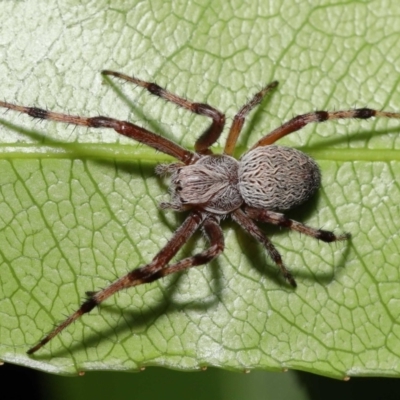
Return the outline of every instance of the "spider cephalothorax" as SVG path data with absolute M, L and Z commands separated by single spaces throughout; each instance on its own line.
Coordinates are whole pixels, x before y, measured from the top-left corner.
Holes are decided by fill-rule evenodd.
M 224 215 L 229 213 L 240 207 L 243 202 L 238 185 L 239 183 L 238 172 L 240 163 L 234 158 L 226 155 L 202 155 L 194 164 L 186 165 L 182 165 L 172 164 L 176 167 L 172 171 L 167 165 L 164 171 L 164 165 L 157 166 L 156 172 L 160 174 L 164 174 L 170 170 L 172 173 L 171 180 L 171 195 L 172 199 L 171 203 L 162 203 L 161 208 L 170 208 L 178 211 L 182 211 L 194 208 L 216 214 Z
M 169 140 L 131 123 L 101 116 L 88 118 L 53 112 L 33 107 L 26 107 L 0 101 L 0 106 L 25 113 L 35 118 L 51 120 L 95 128 L 111 128 L 120 133 L 177 159 L 177 163 L 157 166 L 156 172 L 161 175 L 171 175 L 170 202 L 161 203 L 161 208 L 170 208 L 177 211 L 189 211 L 188 216 L 169 241 L 147 265 L 133 270 L 98 292 L 87 292 L 88 298 L 77 311 L 72 314 L 36 345 L 27 351 L 30 355 L 34 353 L 74 321 L 120 290 L 157 280 L 169 274 L 207 263 L 219 255 L 224 250 L 224 240 L 220 224 L 221 218 L 228 215 L 253 237 L 263 245 L 290 285 L 297 286 L 293 276 L 286 268 L 278 251 L 253 220 L 289 228 L 326 242 L 340 241 L 349 238 L 348 234 L 336 235 L 332 232 L 313 228 L 291 219 L 278 211 L 288 210 L 304 202 L 311 197 L 320 186 L 320 174 L 318 166 L 309 156 L 295 149 L 274 145 L 277 140 L 302 128 L 312 122 L 323 122 L 331 119 L 368 118 L 375 117 L 400 118 L 400 113 L 378 111 L 366 108 L 335 112 L 319 111 L 297 116 L 263 137 L 238 161 L 232 156 L 246 116 L 278 83 L 272 82 L 256 94 L 234 117 L 222 155 L 214 155 L 209 147 L 219 139 L 225 124 L 225 117 L 221 112 L 206 104 L 191 102 L 167 91 L 156 84 L 147 82 L 115 72 L 106 70 L 102 74 L 115 76 L 145 88 L 151 93 L 190 111 L 211 118 L 212 123 L 194 144 L 195 152 L 190 151 Z M 170 263 L 178 251 L 200 227 L 210 243 L 209 248 L 195 255 Z

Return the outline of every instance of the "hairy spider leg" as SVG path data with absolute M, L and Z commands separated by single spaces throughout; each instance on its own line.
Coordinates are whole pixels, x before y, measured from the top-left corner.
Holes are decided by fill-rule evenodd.
M 206 154 L 211 154 L 209 147 L 217 141 L 220 136 L 225 124 L 225 115 L 216 109 L 207 104 L 194 102 L 188 100 L 173 94 L 155 83 L 146 82 L 138 79 L 118 72 L 107 70 L 103 70 L 102 75 L 111 75 L 133 83 L 148 90 L 151 94 L 155 95 L 175 104 L 180 107 L 188 110 L 193 113 L 211 118 L 212 122 L 208 129 L 197 139 L 194 146 L 197 153 Z
M 231 215 L 233 220 L 238 223 L 241 227 L 262 244 L 266 249 L 271 258 L 280 269 L 285 279 L 289 282 L 291 286 L 296 287 L 298 286 L 293 276 L 283 263 L 281 255 L 272 243 L 264 234 L 260 229 L 253 221 L 250 217 L 246 215 L 244 211 L 240 209 L 236 209 Z
M 34 107 L 27 107 L 0 101 L 0 107 L 6 108 L 24 113 L 34 118 L 54 121 L 81 126 L 97 128 L 111 128 L 121 134 L 151 147 L 155 149 L 178 159 L 187 165 L 196 157 L 194 153 L 163 137 L 131 123 L 127 121 L 122 121 L 112 118 L 102 116 L 92 117 L 83 117 L 49 111 Z
M 105 288 L 97 292 L 87 292 L 88 298 L 81 306 L 81 307 L 60 324 L 36 345 L 27 351 L 28 354 L 33 354 L 85 313 L 89 313 L 93 309 L 118 291 L 143 284 L 152 282 L 173 273 L 181 271 L 196 266 L 206 264 L 219 255 L 224 250 L 224 242 L 223 233 L 220 227 L 218 218 L 211 216 L 205 216 L 193 211 L 188 217 L 165 246 L 153 259 L 149 264 L 131 271 Z M 203 251 L 190 257 L 185 258 L 173 264 L 166 266 L 171 259 L 200 226 L 205 234 L 210 243 L 210 247 Z
M 237 141 L 239 135 L 245 122 L 245 118 L 254 107 L 261 103 L 264 98 L 270 91 L 278 86 L 278 81 L 274 81 L 269 84 L 260 91 L 254 95 L 252 99 L 241 108 L 235 116 L 233 120 L 224 149 L 224 154 L 231 155 L 233 154 Z
M 367 108 L 361 108 L 359 109 L 347 110 L 328 112 L 330 111 L 317 111 L 297 116 L 282 125 L 260 139 L 248 152 L 260 146 L 264 146 L 272 144 L 281 138 L 289 134 L 301 129 L 310 123 L 316 122 L 318 123 L 338 119 L 368 119 L 372 117 L 383 117 L 400 119 L 400 113 L 380 111 Z
M 278 226 L 291 229 L 327 243 L 346 240 L 350 238 L 350 234 L 346 233 L 338 235 L 335 235 L 333 232 L 320 229 L 313 228 L 294 220 L 287 217 L 284 214 L 268 210 L 263 209 L 259 209 L 251 207 L 245 206 L 244 210 L 248 217 L 255 220 L 262 222 L 269 223 Z

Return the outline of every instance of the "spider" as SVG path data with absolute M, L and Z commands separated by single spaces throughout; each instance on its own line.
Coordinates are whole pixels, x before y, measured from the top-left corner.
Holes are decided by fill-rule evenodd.
M 273 144 L 279 139 L 306 126 L 310 123 L 338 119 L 368 119 L 372 117 L 400 118 L 400 113 L 387 112 L 364 108 L 341 111 L 318 111 L 296 116 L 260 139 L 238 160 L 232 156 L 246 117 L 279 82 L 274 81 L 255 94 L 236 114 L 231 125 L 223 154 L 213 154 L 210 148 L 219 138 L 225 124 L 225 115 L 208 104 L 192 102 L 169 92 L 156 84 L 143 81 L 118 72 L 103 70 L 102 74 L 116 77 L 135 84 L 162 98 L 194 113 L 210 118 L 211 123 L 207 130 L 195 141 L 194 153 L 165 138 L 129 122 L 102 116 L 84 117 L 58 113 L 34 107 L 26 107 L 0 101 L 0 107 L 26 113 L 31 117 L 96 128 L 111 128 L 119 133 L 176 158 L 179 162 L 158 165 L 155 172 L 159 175 L 169 175 L 171 180 L 170 189 L 171 201 L 160 203 L 161 209 L 170 209 L 180 212 L 188 210 L 189 214 L 167 243 L 155 256 L 151 262 L 128 273 L 98 292 L 86 292 L 88 297 L 79 308 L 26 353 L 33 354 L 84 314 L 89 312 L 120 290 L 155 281 L 170 274 L 208 263 L 224 251 L 224 239 L 220 222 L 228 215 L 251 236 L 262 244 L 289 284 L 293 287 L 297 286 L 295 279 L 283 263 L 281 256 L 273 244 L 263 233 L 255 221 L 259 221 L 294 230 L 325 242 L 343 241 L 351 236 L 346 233 L 337 235 L 329 231 L 313 228 L 289 218 L 282 213 L 307 201 L 320 187 L 321 178 L 318 166 L 312 158 L 298 150 Z M 209 247 L 199 253 L 176 262 L 170 262 L 177 252 L 198 229 L 202 230 L 209 243 Z

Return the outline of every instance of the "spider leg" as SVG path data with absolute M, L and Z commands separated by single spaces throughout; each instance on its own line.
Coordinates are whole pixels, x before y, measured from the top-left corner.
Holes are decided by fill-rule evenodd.
M 190 164 L 194 154 L 171 141 L 127 121 L 122 121 L 102 116 L 92 117 L 83 117 L 54 112 L 34 107 L 27 107 L 0 101 L 0 107 L 18 111 L 29 115 L 34 118 L 54 121 L 81 126 L 97 128 L 111 128 L 120 134 L 128 137 L 151 147 L 155 149 L 178 159 L 186 164 Z
M 328 120 L 341 119 L 350 119 L 354 118 L 361 119 L 368 119 L 372 117 L 383 117 L 400 119 L 400 113 L 380 111 L 366 108 L 331 112 L 325 111 L 317 111 L 297 116 L 285 123 L 262 138 L 248 151 L 250 151 L 257 147 L 269 145 L 276 142 L 279 139 L 291 133 L 299 130 L 308 124 L 315 122 L 320 123 Z
M 231 215 L 234 221 L 237 222 L 240 226 L 261 243 L 262 243 L 267 250 L 270 256 L 275 263 L 280 269 L 284 277 L 289 283 L 291 286 L 295 287 L 297 286 L 296 282 L 294 278 L 290 272 L 283 263 L 281 256 L 275 247 L 272 243 L 263 233 L 257 225 L 253 222 L 251 218 L 244 213 L 241 209 L 236 209 Z
M 163 276 L 161 271 L 165 266 L 200 226 L 203 222 L 204 218 L 200 213 L 192 212 L 186 219 L 180 227 L 176 231 L 167 244 L 159 252 L 150 263 L 140 268 L 132 270 L 124 276 L 118 279 L 105 288 L 95 293 L 89 292 L 89 298 L 81 305 L 79 309 L 72 314 L 52 331 L 36 345 L 27 351 L 28 354 L 33 354 L 47 343 L 72 323 L 84 314 L 89 312 L 108 298 L 117 292 L 121 290 L 157 279 L 157 274 L 160 274 L 159 278 Z M 217 235 L 212 228 L 206 228 L 207 235 L 213 238 Z M 156 279 L 149 279 L 151 277 Z
M 245 207 L 245 213 L 252 219 L 291 229 L 328 243 L 338 241 L 346 240 L 350 238 L 350 234 L 346 233 L 345 234 L 335 235 L 333 232 L 320 229 L 313 228 L 292 219 L 290 219 L 283 214 L 277 212 L 249 207 Z
M 193 102 L 173 94 L 155 83 L 146 82 L 138 79 L 118 72 L 107 70 L 103 70 L 102 75 L 111 75 L 133 83 L 148 90 L 152 94 L 162 98 L 196 114 L 208 117 L 212 119 L 212 123 L 208 129 L 199 137 L 195 143 L 195 151 L 200 153 L 209 154 L 208 148 L 218 140 L 225 124 L 225 116 L 221 112 L 207 104 Z
M 209 217 L 203 222 L 202 229 L 203 230 L 210 243 L 210 247 L 203 251 L 190 257 L 185 258 L 154 273 L 138 284 L 152 282 L 166 276 L 176 272 L 182 271 L 189 268 L 201 265 L 207 264 L 219 255 L 224 249 L 224 240 L 223 233 L 219 224 L 215 218 Z
M 259 104 L 270 91 L 278 86 L 278 82 L 274 81 L 266 86 L 262 90 L 255 94 L 253 98 L 241 108 L 235 116 L 228 135 L 224 150 L 224 154 L 232 155 L 234 151 L 238 137 L 241 131 L 245 121 L 245 118 L 251 110 Z

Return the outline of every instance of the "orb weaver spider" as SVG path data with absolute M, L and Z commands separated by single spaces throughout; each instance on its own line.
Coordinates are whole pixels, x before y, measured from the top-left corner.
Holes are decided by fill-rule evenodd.
M 83 117 L 54 112 L 34 107 L 27 107 L 0 101 L 0 107 L 22 112 L 36 118 L 95 128 L 110 128 L 123 135 L 142 143 L 177 159 L 175 163 L 156 166 L 157 175 L 171 175 L 171 202 L 160 203 L 161 209 L 170 209 L 180 212 L 188 210 L 189 214 L 167 243 L 155 256 L 151 262 L 128 273 L 98 292 L 87 292 L 88 297 L 79 308 L 38 343 L 28 350 L 28 354 L 33 354 L 85 313 L 89 312 L 120 290 L 154 281 L 170 274 L 208 263 L 224 251 L 224 236 L 219 222 L 228 215 L 249 234 L 262 244 L 289 284 L 296 288 L 296 281 L 283 262 L 281 256 L 273 244 L 264 234 L 254 221 L 259 221 L 294 230 L 325 242 L 343 241 L 351 236 L 346 233 L 337 235 L 329 231 L 313 228 L 289 218 L 282 213 L 307 201 L 320 188 L 321 178 L 318 166 L 312 158 L 296 149 L 275 145 L 277 140 L 314 122 L 318 123 L 336 119 L 367 119 L 374 117 L 400 118 L 400 113 L 381 111 L 365 108 L 340 111 L 318 111 L 296 116 L 260 139 L 238 160 L 232 156 L 246 117 L 279 82 L 274 81 L 255 94 L 236 114 L 231 125 L 223 154 L 213 154 L 210 148 L 219 138 L 225 125 L 225 115 L 208 104 L 192 102 L 173 94 L 154 83 L 150 83 L 114 71 L 104 70 L 102 74 L 116 77 L 135 84 L 146 89 L 152 94 L 194 113 L 210 118 L 211 123 L 207 130 L 196 140 L 193 152 L 165 138 L 129 122 L 103 116 Z M 192 235 L 200 228 L 211 245 L 199 253 L 170 264 L 171 260 Z

